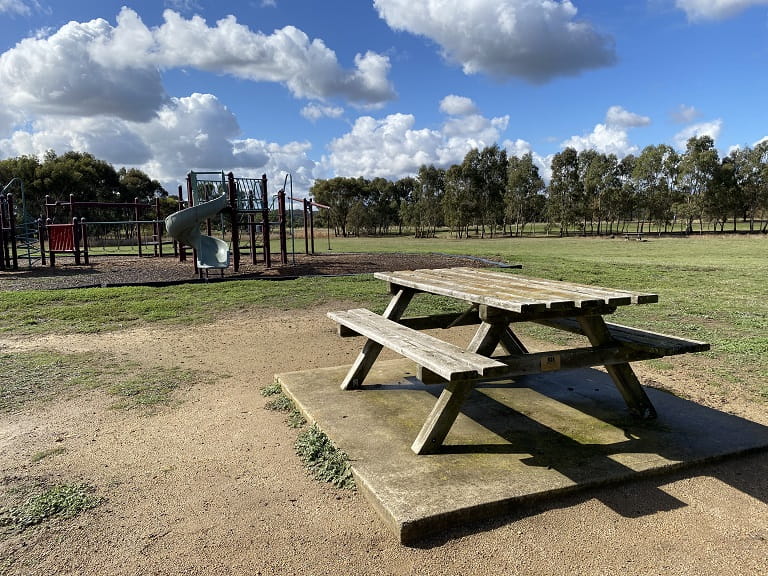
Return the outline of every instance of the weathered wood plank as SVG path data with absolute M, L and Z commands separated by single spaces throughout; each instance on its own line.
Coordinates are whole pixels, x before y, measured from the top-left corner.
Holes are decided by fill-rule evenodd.
M 648 293 L 604 288 L 597 286 L 524 277 L 516 274 L 468 268 L 442 269 L 387 272 L 378 272 L 373 275 L 377 278 L 388 281 L 393 286 L 404 286 L 415 290 L 443 295 L 521 313 L 531 313 L 545 309 L 550 310 L 587 309 L 658 302 L 658 295 Z
M 560 305 L 560 307 L 574 306 L 580 308 L 597 307 L 605 304 L 614 305 L 626 305 L 631 303 L 631 298 L 625 294 L 619 294 L 604 289 L 588 290 L 582 288 L 574 289 L 575 285 L 541 280 L 500 272 L 493 272 L 468 268 L 449 269 L 451 277 L 462 282 L 472 283 L 512 295 L 520 294 L 527 295 L 535 295 L 536 298 L 550 302 L 549 308 Z
M 376 314 L 366 309 L 354 309 L 341 312 L 329 312 L 328 317 L 379 344 L 415 361 L 421 366 L 449 381 L 453 381 L 476 378 L 480 376 L 491 376 L 506 369 L 504 363 L 470 352 L 452 344 L 443 341 L 423 332 L 419 332 Z
M 605 323 L 612 339 L 628 346 L 654 354 L 658 357 L 706 351 L 711 348 L 708 343 L 630 327 L 612 323 Z M 559 319 L 545 319 L 535 320 L 539 323 L 576 334 L 585 334 L 576 319 L 566 318 Z
M 486 270 L 481 270 L 483 277 L 494 277 L 502 279 L 516 278 L 528 285 L 534 285 L 549 286 L 558 290 L 563 289 L 574 293 L 586 295 L 590 298 L 601 299 L 607 304 L 616 305 L 624 305 L 632 303 L 654 303 L 658 301 L 658 295 L 656 294 L 603 287 L 570 282 L 549 280 Z M 473 268 L 455 268 L 450 270 L 460 272 L 464 271 L 475 272 Z
M 451 313 L 437 314 L 429 316 L 420 316 L 402 318 L 397 322 L 403 325 L 416 330 L 444 329 L 461 326 L 477 325 L 481 322 L 476 308 L 467 312 L 461 313 Z M 338 324 L 338 334 L 342 337 L 352 337 L 359 336 L 358 333 L 346 326 Z
M 458 269 L 419 270 L 411 272 L 397 272 L 412 279 L 417 279 L 422 283 L 423 291 L 427 291 L 426 285 L 436 285 L 447 286 L 467 293 L 486 297 L 486 304 L 493 299 L 517 302 L 529 304 L 536 302 L 543 304 L 547 309 L 567 310 L 581 305 L 588 306 L 600 304 L 601 301 L 593 299 L 581 299 L 577 301 L 573 298 L 574 294 L 538 288 L 532 288 L 519 282 L 515 276 L 499 274 L 499 278 L 489 275 L 478 269 Z
M 395 286 L 403 286 L 414 290 L 436 294 L 474 303 L 479 303 L 523 313 L 533 312 L 546 309 L 546 303 L 538 301 L 533 298 L 522 295 L 510 295 L 485 289 L 476 285 L 463 285 L 449 279 L 431 278 L 417 272 L 402 272 L 390 283 Z M 377 276 L 385 273 L 375 273 L 374 276 L 381 279 L 387 279 L 383 276 Z

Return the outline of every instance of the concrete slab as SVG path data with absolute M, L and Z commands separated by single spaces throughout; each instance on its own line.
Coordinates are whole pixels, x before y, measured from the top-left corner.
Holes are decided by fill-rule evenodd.
M 377 361 L 363 390 L 343 391 L 338 387 L 349 366 L 280 374 L 276 378 L 310 422 L 315 422 L 339 448 L 349 455 L 358 487 L 402 543 L 410 544 L 454 526 L 508 514 L 525 501 L 703 462 L 729 455 L 768 447 L 768 427 L 703 407 L 659 390 L 647 390 L 660 415 L 655 422 L 638 423 L 629 417 L 624 403 L 607 374 L 597 370 L 581 370 L 482 385 L 473 392 L 438 454 L 418 457 L 409 449 L 441 390 L 440 386 L 424 386 L 415 377 L 416 366 L 408 360 Z

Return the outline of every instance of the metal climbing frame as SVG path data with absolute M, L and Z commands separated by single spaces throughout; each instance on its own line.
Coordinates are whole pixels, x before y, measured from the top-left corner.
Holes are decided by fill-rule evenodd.
M 42 252 L 39 233 L 39 220 L 30 216 L 27 211 L 26 206 L 23 183 L 19 178 L 12 178 L 0 191 L 0 269 L 18 269 L 18 259 L 26 259 L 29 267 L 36 261 L 42 258 Z M 21 212 L 18 211 L 17 197 L 11 192 L 17 188 L 21 201 Z

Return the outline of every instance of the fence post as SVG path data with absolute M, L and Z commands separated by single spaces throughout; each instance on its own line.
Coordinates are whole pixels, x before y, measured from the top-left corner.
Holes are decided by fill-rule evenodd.
M 50 267 L 53 268 L 55 267 L 55 253 L 51 244 L 50 240 L 50 236 L 48 236 L 49 244 Z M 49 234 L 49 227 L 52 223 L 51 218 L 46 218 L 46 234 Z
M 0 270 L 4 270 L 6 268 L 6 264 L 10 265 L 10 262 L 7 262 L 7 242 L 6 237 L 5 214 L 5 197 L 0 194 Z
M 45 235 L 46 231 L 45 226 L 45 222 L 42 218 L 38 218 L 37 222 L 39 243 L 40 247 L 41 261 L 41 265 L 44 266 L 46 265 L 45 247 Z
M 314 218 L 312 206 L 312 202 L 310 199 L 308 202 L 309 219 L 310 225 L 310 232 L 311 254 L 314 255 L 315 253 L 315 249 L 314 226 Z
M 153 235 L 156 242 L 155 247 L 155 255 L 161 257 L 163 256 L 162 229 L 160 207 L 160 199 L 156 195 L 154 204 L 155 216 L 153 226 Z
M 72 220 L 72 224 L 73 244 L 75 264 L 80 266 L 80 251 L 81 231 L 78 222 L 78 220 L 75 216 Z
M 240 261 L 239 232 L 238 195 L 234 174 L 230 171 L 227 175 L 227 182 L 230 210 L 231 232 L 231 239 L 233 263 L 234 272 L 239 272 Z
M 281 258 L 281 263 L 285 265 L 288 263 L 287 252 L 286 222 L 285 189 L 280 189 L 278 192 L 278 211 L 279 233 L 279 238 Z
M 136 233 L 138 245 L 138 256 L 142 258 L 142 248 L 141 227 L 141 223 L 139 219 L 139 199 L 134 197 L 134 219 L 136 223 Z
M 9 223 L 11 250 L 11 258 L 12 262 L 9 262 L 13 270 L 18 270 L 17 234 L 16 225 L 16 217 L 14 209 L 13 194 L 7 194 L 6 198 L 8 210 Z
M 303 200 L 303 215 L 304 215 L 303 219 L 305 243 L 305 254 L 310 255 L 309 248 L 308 220 L 307 216 L 308 206 L 308 201 L 305 197 Z
M 270 228 L 269 215 L 269 201 L 267 183 L 267 178 L 266 174 L 263 174 L 261 180 L 262 206 L 262 234 L 264 250 L 265 264 L 266 268 L 271 268 Z
M 81 237 L 84 262 L 85 265 L 89 265 L 89 250 L 88 241 L 87 226 L 85 218 L 80 218 Z

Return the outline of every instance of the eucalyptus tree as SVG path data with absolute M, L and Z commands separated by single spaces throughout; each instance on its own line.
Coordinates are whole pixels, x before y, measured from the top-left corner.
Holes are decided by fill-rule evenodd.
M 41 164 L 36 156 L 19 156 L 19 157 L 0 160 L 0 189 L 8 185 L 15 179 L 22 184 L 24 198 L 19 197 L 20 191 L 13 185 L 8 191 L 14 194 L 17 212 L 22 213 L 22 200 L 24 200 L 27 215 L 34 218 L 44 215 L 44 207 L 46 190 L 38 179 Z
M 396 189 L 394 183 L 384 178 L 378 177 L 367 183 L 367 207 L 370 213 L 371 227 L 371 232 L 375 234 L 385 234 L 393 224 L 397 223 L 399 219 L 398 200 L 396 196 Z
M 636 187 L 632 175 L 637 163 L 637 157 L 630 154 L 618 161 L 616 168 L 616 188 L 609 188 L 607 192 L 605 218 L 609 225 L 608 234 L 613 234 L 616 225 L 616 231 L 623 230 L 626 222 L 632 218 L 635 209 L 636 195 Z
M 504 195 L 505 220 L 515 225 L 515 236 L 522 235 L 528 222 L 534 222 L 537 215 L 538 204 L 537 200 L 544 189 L 544 182 L 539 173 L 538 167 L 534 164 L 532 154 L 529 152 L 520 158 L 513 156 L 508 158 L 506 191 Z
M 73 195 L 80 201 L 91 201 L 114 202 L 119 200 L 119 194 L 120 184 L 118 175 L 113 166 L 102 160 L 96 159 L 92 154 L 73 151 L 69 151 L 58 157 L 52 150 L 45 154 L 43 162 L 38 172 L 38 177 L 49 194 L 59 200 L 69 201 L 69 195 Z
M 684 195 L 684 200 L 678 205 L 687 221 L 687 231 L 692 233 L 692 224 L 694 219 L 698 219 L 700 223 L 700 230 L 703 230 L 704 197 L 709 192 L 720 163 L 718 153 L 714 146 L 714 141 L 709 135 L 690 138 L 687 143 L 686 151 L 682 156 L 679 165 L 678 182 L 681 191 Z
M 583 192 L 581 199 L 581 206 L 579 210 L 583 220 L 583 227 L 585 231 L 588 224 L 593 232 L 596 221 L 598 235 L 602 234 L 602 221 L 607 218 L 609 198 L 612 192 L 620 188 L 620 182 L 618 176 L 618 159 L 614 154 L 608 155 L 592 150 L 585 150 L 578 153 L 578 163 L 579 177 Z
M 476 196 L 475 215 L 482 231 L 480 235 L 485 236 L 486 227 L 490 228 L 491 236 L 493 236 L 497 225 L 503 218 L 503 196 L 506 188 L 507 176 L 507 152 L 495 144 L 482 150 L 473 149 L 468 152 L 462 164 L 463 175 Z
M 579 177 L 578 160 L 578 155 L 575 149 L 569 147 L 554 155 L 551 165 L 552 176 L 548 190 L 549 194 L 548 207 L 548 215 L 550 223 L 557 223 L 560 228 L 560 236 L 568 235 L 569 227 L 578 224 L 580 220 L 579 208 L 582 204 L 583 188 Z
M 462 166 L 453 164 L 445 173 L 444 184 L 443 209 L 446 223 L 459 239 L 468 235 L 470 226 L 477 211 L 477 197 L 473 193 L 471 182 L 466 177 Z
M 168 192 L 164 190 L 161 184 L 156 180 L 152 179 L 144 172 L 136 168 L 132 168 L 128 169 L 124 167 L 117 171 L 120 186 L 118 193 L 118 201 L 123 202 L 132 202 L 138 200 L 144 202 L 148 201 L 157 195 L 162 196 L 168 196 Z
M 637 197 L 638 219 L 638 232 L 644 232 L 644 222 L 655 223 L 660 229 L 663 225 L 665 232 L 669 226 L 673 227 L 676 215 L 672 208 L 680 199 L 677 193 L 676 186 L 679 168 L 680 156 L 671 146 L 662 144 L 646 146 L 637 158 L 632 175 L 634 180 Z
M 736 165 L 732 156 L 723 158 L 714 176 L 707 193 L 704 197 L 704 213 L 713 224 L 714 229 L 722 232 L 729 218 L 733 216 L 733 230 L 736 231 L 738 214 L 743 208 L 742 190 L 738 183 L 736 176 Z
M 351 209 L 356 203 L 360 204 L 363 193 L 361 182 L 356 179 L 341 177 L 336 177 L 326 180 L 317 179 L 309 191 L 317 202 L 328 206 L 330 219 L 336 233 L 346 237 L 348 232 L 348 224 Z
M 401 204 L 401 216 L 406 224 L 413 227 L 417 237 L 429 237 L 435 235 L 437 227 L 442 225 L 443 220 L 442 215 L 443 211 L 442 200 L 444 194 L 445 180 L 445 171 L 432 165 L 428 166 L 422 165 L 419 171 L 418 178 L 405 180 L 402 185 L 408 187 L 410 191 L 406 201 Z
M 407 215 L 410 205 L 412 205 L 415 191 L 418 187 L 419 183 L 413 176 L 406 176 L 405 178 L 401 178 L 393 183 L 392 189 L 397 207 L 397 234 L 403 234 L 403 224 L 408 224 L 405 220 L 405 215 Z
M 743 216 L 750 221 L 750 231 L 754 231 L 756 217 L 761 210 L 765 214 L 768 210 L 768 139 L 759 143 L 753 148 L 747 147 L 736 150 L 730 155 L 733 159 L 735 175 L 736 180 L 742 193 L 743 209 Z

